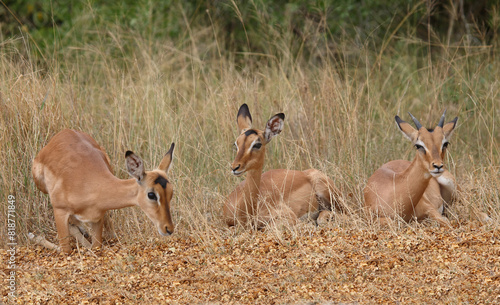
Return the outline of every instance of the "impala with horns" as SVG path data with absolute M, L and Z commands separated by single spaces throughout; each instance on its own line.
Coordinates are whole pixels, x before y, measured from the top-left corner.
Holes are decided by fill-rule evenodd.
M 85 133 L 67 129 L 57 133 L 38 154 L 33 162 L 32 173 L 37 187 L 43 192 L 49 195 L 53 207 L 58 237 L 61 249 L 65 252 L 71 252 L 71 247 L 69 241 L 69 223 L 75 224 L 90 223 L 93 247 L 101 245 L 105 211 L 133 206 L 139 206 L 152 221 L 161 235 L 168 236 L 174 231 L 174 225 L 171 218 L 170 203 L 173 193 L 173 187 L 167 177 L 173 158 L 174 142 L 161 161 L 157 170 L 145 171 L 143 161 L 131 151 L 125 153 L 127 171 L 133 178 L 124 180 L 117 178 L 112 174 L 108 156 L 104 150 L 95 140 Z
M 395 218 L 400 217 L 406 221 L 413 219 L 420 221 L 428 217 L 445 226 L 449 225 L 448 219 L 442 216 L 444 209 L 444 205 L 450 202 L 456 190 L 455 180 L 452 174 L 444 168 L 444 162 L 449 140 L 456 126 L 458 117 L 445 124 L 445 110 L 436 128 L 432 130 L 425 129 L 414 116 L 409 113 L 416 127 L 416 130 L 408 123 L 395 116 L 396 123 L 400 130 L 414 145 L 416 154 L 412 162 L 404 160 L 396 160 L 388 162 L 378 169 L 369 179 L 364 191 L 365 207 L 374 215 L 378 216 L 382 224 L 386 223 L 388 218 Z
M 234 145 L 237 150 L 236 158 L 231 166 L 232 173 L 237 177 L 247 172 L 247 178 L 237 186 L 227 199 L 223 208 L 224 218 L 227 224 L 231 226 L 236 224 L 249 225 L 254 227 L 261 228 L 273 218 L 282 217 L 289 223 L 293 224 L 301 217 L 309 213 L 319 220 L 324 220 L 329 214 L 333 206 L 339 209 L 343 208 L 343 201 L 340 193 L 334 185 L 333 181 L 323 173 L 315 169 L 310 169 L 303 171 L 276 169 L 262 173 L 266 149 L 266 145 L 270 142 L 272 138 L 282 131 L 285 116 L 282 112 L 270 118 L 266 125 L 265 130 L 261 130 L 252 128 L 252 118 L 247 105 L 243 104 L 240 108 L 237 115 L 237 122 L 239 134 Z

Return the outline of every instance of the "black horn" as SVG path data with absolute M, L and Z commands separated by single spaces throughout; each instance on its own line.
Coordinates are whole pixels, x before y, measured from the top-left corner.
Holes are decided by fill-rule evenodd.
M 438 124 L 438 126 L 442 128 L 444 124 L 445 119 L 446 109 L 445 109 L 443 114 L 442 115 Z
M 409 112 L 408 113 L 412 119 L 418 131 L 421 127 L 422 129 L 422 126 L 418 120 Z

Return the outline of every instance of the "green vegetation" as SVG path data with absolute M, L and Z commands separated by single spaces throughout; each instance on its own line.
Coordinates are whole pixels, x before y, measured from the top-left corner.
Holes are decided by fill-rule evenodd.
M 295 58 L 316 60 L 325 51 L 318 53 L 318 44 L 338 52 L 339 40 L 350 42 L 357 46 L 369 44 L 378 47 L 394 41 L 392 36 L 417 38 L 433 44 L 461 44 L 464 40 L 468 45 L 490 44 L 496 41 L 500 18 L 497 1 L 483 0 L 467 3 L 457 0 L 446 3 L 411 0 L 383 1 L 320 0 L 312 1 L 298 0 L 286 1 L 278 0 L 228 1 L 179 0 L 157 1 L 148 0 L 132 1 L 75 1 L 5 0 L 0 8 L 1 32 L 4 37 L 11 37 L 26 33 L 36 46 L 36 54 L 46 60 L 52 59 L 68 49 L 90 44 L 98 44 L 107 39 L 114 39 L 106 36 L 119 30 L 152 42 L 156 40 L 170 40 L 177 46 L 192 42 L 194 32 L 209 28 L 214 32 L 212 38 L 217 40 L 217 55 L 235 56 L 248 65 L 248 59 L 241 59 L 244 52 L 280 56 L 284 46 Z M 135 51 L 133 44 L 114 55 L 129 55 Z M 282 44 L 276 45 L 277 40 L 282 40 Z

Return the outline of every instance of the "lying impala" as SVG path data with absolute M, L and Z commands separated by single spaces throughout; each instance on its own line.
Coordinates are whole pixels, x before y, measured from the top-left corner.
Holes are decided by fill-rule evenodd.
M 161 235 L 168 236 L 175 230 L 170 213 L 170 203 L 173 193 L 173 187 L 166 177 L 172 162 L 173 156 L 174 142 L 162 160 L 158 168 L 152 171 L 145 171 L 142 160 L 131 151 L 126 151 L 126 162 L 128 173 L 134 178 L 126 180 L 121 180 L 112 174 L 108 157 L 102 147 L 98 145 L 94 139 L 82 132 L 71 130 L 63 130 L 54 136 L 35 158 L 33 162 L 32 174 L 37 187 L 44 193 L 48 193 L 53 207 L 60 246 L 63 251 L 68 253 L 72 251 L 69 241 L 69 222 L 76 224 L 83 222 L 90 223 L 92 234 L 92 247 L 102 245 L 102 232 L 105 212 L 114 209 L 119 209 L 136 205 L 140 207 L 153 222 Z
M 444 124 L 446 110 L 441 117 L 437 127 L 433 130 L 429 130 L 423 127 L 413 115 L 409 114 L 414 122 L 417 129 L 413 128 L 410 124 L 401 120 L 399 116 L 395 116 L 396 123 L 405 136 L 413 143 L 416 149 L 416 155 L 413 161 L 398 160 L 390 161 L 377 170 L 369 179 L 364 191 L 365 205 L 369 211 L 378 216 L 381 223 L 386 223 L 388 218 L 402 217 L 406 222 L 415 217 L 419 221 L 428 217 L 443 225 L 449 225 L 448 219 L 442 216 L 445 204 L 450 202 L 456 189 L 455 180 L 452 174 L 444 168 L 445 153 L 457 121 L 457 117 L 448 123 Z
M 333 181 L 321 172 L 315 169 L 311 169 L 304 171 L 299 171 L 280 169 L 271 170 L 262 174 L 266 146 L 272 138 L 281 132 L 284 124 L 284 113 L 275 114 L 267 123 L 265 130 L 252 129 L 252 119 L 247 105 L 243 104 L 240 108 L 237 115 L 237 122 L 240 134 L 236 140 L 237 155 L 232 165 L 232 172 L 235 176 L 239 176 L 247 172 L 247 179 L 239 184 L 229 196 L 223 208 L 224 217 L 227 224 L 232 226 L 239 222 L 244 225 L 253 224 L 260 228 L 275 217 L 284 216 L 285 220 L 294 223 L 306 213 L 319 212 L 320 219 L 326 217 L 333 206 L 339 208 L 343 207 L 339 191 L 333 186 Z

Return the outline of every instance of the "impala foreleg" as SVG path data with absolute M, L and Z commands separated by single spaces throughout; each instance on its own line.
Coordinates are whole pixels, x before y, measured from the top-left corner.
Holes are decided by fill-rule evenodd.
M 435 209 L 431 209 L 428 213 L 428 217 L 433 220 L 437 222 L 442 226 L 447 227 L 451 227 L 451 225 L 448 219 L 443 216 L 436 210 Z
M 394 224 L 394 219 L 386 217 L 379 217 L 378 219 L 379 225 L 383 227 L 388 227 L 392 225 L 390 224 Z
M 69 223 L 69 218 L 70 216 L 68 212 L 62 209 L 54 209 L 54 213 L 59 242 L 61 250 L 64 252 L 69 253 L 71 252 L 70 240 Z
M 317 225 L 323 225 L 329 222 L 333 217 L 334 213 L 332 211 L 326 210 L 324 210 L 320 212 L 316 220 Z
M 340 211 L 345 211 L 346 209 L 345 203 L 341 194 L 339 190 L 335 186 L 333 180 L 328 177 L 323 173 L 315 169 L 310 169 L 310 170 L 303 171 L 308 174 L 311 180 L 312 185 L 318 201 L 320 211 L 336 209 Z
M 395 214 L 394 209 L 389 209 L 376 208 L 369 206 L 365 206 L 365 214 L 372 222 L 373 223 L 378 223 L 382 227 L 388 227 L 392 224 L 393 224 L 395 219 L 398 217 L 396 213 Z M 390 213 L 386 213 L 386 209 L 392 210 Z
M 444 206 L 446 202 L 441 195 L 440 186 L 435 180 L 431 180 L 425 192 L 415 208 L 415 215 L 418 220 L 422 220 L 427 217 L 437 222 L 443 226 L 450 226 L 450 223 L 448 219 L 442 215 L 444 210 Z
M 104 220 L 104 218 L 102 218 L 102 219 L 96 222 L 91 223 L 92 239 L 92 248 L 101 247 L 102 245 L 102 235 Z
M 111 239 L 115 239 L 117 236 L 110 216 L 108 211 L 104 217 L 104 222 L 103 226 L 104 234 L 104 238 L 107 240 Z
M 483 212 L 478 212 L 480 211 L 476 212 L 475 213 L 475 214 L 478 220 L 482 222 L 484 224 L 488 223 L 492 223 L 494 221 L 488 216 L 489 215 Z
M 270 217 L 269 215 L 265 221 L 268 225 L 271 224 L 275 225 L 277 227 L 288 227 L 293 226 L 297 224 L 299 220 L 294 212 L 288 207 L 278 207 L 276 210 L 272 211 Z
M 312 211 L 308 212 L 300 217 L 299 220 L 305 222 L 309 221 L 313 221 L 316 222 L 320 214 L 320 211 L 318 210 L 314 211 Z

